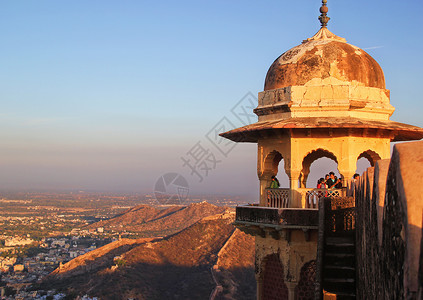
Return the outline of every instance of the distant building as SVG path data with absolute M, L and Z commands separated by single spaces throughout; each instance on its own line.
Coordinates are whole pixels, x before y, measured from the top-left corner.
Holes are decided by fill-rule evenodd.
M 52 241 L 51 246 L 52 247 L 65 247 L 66 243 L 66 239 L 60 239 L 56 240 L 56 239 Z
M 24 271 L 25 268 L 23 264 L 17 264 L 13 266 L 14 273 L 15 272 L 20 272 Z
M 13 237 L 5 240 L 5 246 L 8 247 L 20 246 L 29 245 L 33 243 L 35 241 L 29 238 Z

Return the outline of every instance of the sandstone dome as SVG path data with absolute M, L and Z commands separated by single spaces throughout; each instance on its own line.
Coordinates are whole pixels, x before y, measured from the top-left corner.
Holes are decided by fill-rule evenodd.
M 367 53 L 363 50 L 350 44 L 346 43 L 345 39 L 339 37 L 330 32 L 327 28 L 323 27 L 315 36 L 306 40 L 301 44 L 285 52 L 275 60 L 269 69 L 266 76 L 264 90 L 268 90 L 277 89 L 289 86 L 295 86 L 314 85 L 330 80 L 331 83 L 354 85 L 385 89 L 385 81 L 382 69 L 376 61 Z

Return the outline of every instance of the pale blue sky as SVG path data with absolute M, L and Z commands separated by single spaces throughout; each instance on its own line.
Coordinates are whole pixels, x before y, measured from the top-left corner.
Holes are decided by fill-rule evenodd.
M 60 188 L 149 192 L 160 175 L 167 172 L 179 172 L 189 180 L 192 193 L 257 193 L 256 145 L 239 145 L 212 170 L 200 184 L 179 159 L 199 141 L 212 152 L 212 147 L 204 136 L 223 116 L 230 116 L 230 110 L 249 90 L 255 95 L 262 90 L 267 69 L 279 55 L 314 34 L 320 27 L 317 19 L 321 0 L 279 1 L 159 1 L 0 1 L 0 109 L 0 188 Z M 423 64 L 423 18 L 423 0 L 395 1 L 329 0 L 329 29 L 352 44 L 364 49 L 377 60 L 384 70 L 387 86 L 391 91 L 391 102 L 397 109 L 391 120 L 423 126 L 421 87 Z

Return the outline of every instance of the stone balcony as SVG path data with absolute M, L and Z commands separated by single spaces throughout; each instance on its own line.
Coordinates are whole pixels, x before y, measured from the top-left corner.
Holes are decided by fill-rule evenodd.
M 318 202 L 321 197 L 341 197 L 346 195 L 346 189 L 319 189 L 299 188 L 295 190 L 285 189 L 266 189 L 267 197 L 267 202 L 264 207 L 257 204 L 240 206 L 236 207 L 236 218 L 234 224 L 241 230 L 251 235 L 263 237 L 270 236 L 275 239 L 279 239 L 282 237 L 289 240 L 292 230 L 302 230 L 306 236 L 306 241 L 311 231 L 318 229 Z M 292 203 L 301 204 L 301 207 L 293 207 Z M 295 197 L 297 201 L 292 201 L 291 197 Z
M 266 234 L 277 240 L 281 238 L 290 239 L 290 234 L 292 230 L 302 230 L 306 236 L 306 240 L 308 241 L 310 230 L 318 230 L 318 209 L 296 208 L 281 208 L 263 207 L 255 205 L 236 206 L 236 218 L 234 224 L 237 227 L 241 230 L 251 235 L 257 236 L 266 237 Z

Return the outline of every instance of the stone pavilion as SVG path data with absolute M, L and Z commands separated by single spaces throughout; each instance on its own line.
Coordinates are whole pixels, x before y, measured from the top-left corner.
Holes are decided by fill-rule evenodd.
M 384 74 L 378 63 L 365 51 L 348 43 L 345 39 L 334 34 L 327 27 L 328 21 L 326 0 L 322 0 L 320 15 L 321 28 L 316 34 L 279 56 L 270 67 L 265 78 L 264 89 L 258 96 L 258 106 L 254 110 L 259 122 L 223 133 L 220 135 L 235 142 L 249 142 L 258 144 L 257 172 L 260 183 L 260 196 L 258 204 L 238 207 L 235 224 L 242 230 L 256 237 L 256 272 L 258 299 L 314 299 L 316 264 L 319 240 L 319 202 L 323 197 L 346 199 L 351 189 L 350 180 L 356 171 L 356 161 L 364 156 L 373 167 L 378 160 L 390 158 L 390 142 L 418 140 L 423 138 L 423 128 L 389 120 L 395 109 L 390 103 L 390 91 L 386 89 Z M 343 187 L 339 189 L 324 190 L 305 188 L 312 163 L 323 156 L 336 162 L 343 181 Z M 290 188 L 269 189 L 271 177 L 283 171 L 289 176 Z M 283 158 L 284 170 L 277 169 Z

